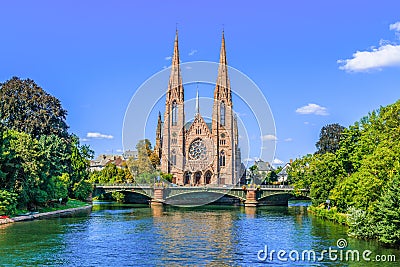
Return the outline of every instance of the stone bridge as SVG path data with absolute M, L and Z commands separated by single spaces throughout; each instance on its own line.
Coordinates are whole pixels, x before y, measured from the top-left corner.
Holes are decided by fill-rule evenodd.
M 239 204 L 243 203 L 246 206 L 271 205 L 288 205 L 289 200 L 299 194 L 304 197 L 309 197 L 309 190 L 302 190 L 296 191 L 292 186 L 273 185 L 253 187 L 255 186 L 235 187 L 210 185 L 204 186 L 166 186 L 162 184 L 149 185 L 127 184 L 94 184 L 93 197 L 112 192 L 121 192 L 127 195 L 140 195 L 153 205 L 161 205 L 165 204 L 172 205 L 178 205 L 195 206 L 207 204 L 214 202 L 228 204 Z

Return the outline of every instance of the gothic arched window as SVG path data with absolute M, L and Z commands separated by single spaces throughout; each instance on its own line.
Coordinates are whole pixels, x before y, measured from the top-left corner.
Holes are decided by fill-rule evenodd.
M 173 126 L 177 125 L 178 108 L 176 101 L 173 101 L 172 108 L 172 124 Z
M 220 123 L 223 127 L 225 124 L 225 115 L 226 111 L 225 107 L 225 103 L 222 101 L 220 105 Z
M 173 149 L 171 155 L 171 161 L 172 165 L 176 165 L 176 153 L 175 149 Z
M 225 152 L 223 150 L 220 152 L 219 159 L 219 165 L 222 167 L 226 166 L 225 165 Z

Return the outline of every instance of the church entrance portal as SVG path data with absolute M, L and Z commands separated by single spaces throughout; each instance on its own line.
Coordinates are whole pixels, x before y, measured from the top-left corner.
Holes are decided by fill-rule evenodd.
M 210 184 L 211 182 L 211 177 L 212 175 L 210 171 L 207 171 L 205 175 L 205 184 Z
M 190 184 L 190 179 L 191 173 L 190 172 L 186 172 L 185 174 L 184 181 L 184 185 L 189 184 Z
M 201 172 L 196 172 L 195 175 L 195 185 L 199 185 L 200 184 L 201 176 Z

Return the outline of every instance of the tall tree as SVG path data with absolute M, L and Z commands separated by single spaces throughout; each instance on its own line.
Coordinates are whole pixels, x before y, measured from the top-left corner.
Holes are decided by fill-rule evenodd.
M 36 138 L 42 135 L 48 135 L 53 134 L 60 137 L 68 137 L 66 119 L 67 111 L 63 109 L 59 100 L 47 93 L 32 80 L 28 78 L 24 80 L 16 77 L 14 77 L 4 83 L 0 83 L 0 121 L 3 126 L 20 132 L 24 132 L 29 134 Z
M 334 153 L 339 149 L 339 145 L 342 132 L 346 128 L 336 123 L 334 124 L 330 124 L 325 126 L 321 129 L 319 141 L 316 143 L 317 151 L 318 154 L 333 153 Z
M 396 175 L 393 179 L 390 186 L 386 192 L 382 196 L 379 203 L 377 212 L 376 217 L 380 219 L 377 225 L 378 231 L 377 229 L 379 241 L 391 245 L 400 245 L 400 175 Z
M 151 145 L 150 141 L 147 139 L 143 139 L 138 142 L 136 146 L 138 152 L 138 156 L 136 160 L 132 158 L 128 159 L 127 164 L 131 172 L 135 178 L 137 183 L 140 180 L 143 182 L 151 182 L 155 169 L 150 159 L 150 155 L 152 154 Z M 139 176 L 141 179 L 138 179 Z

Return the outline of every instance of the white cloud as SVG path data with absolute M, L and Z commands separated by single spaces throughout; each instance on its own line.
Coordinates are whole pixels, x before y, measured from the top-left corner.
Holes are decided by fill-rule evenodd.
M 385 67 L 400 66 L 400 45 L 385 40 L 381 40 L 378 48 L 372 47 L 370 51 L 357 51 L 353 53 L 352 58 L 348 59 L 344 59 L 337 60 L 337 63 L 340 64 L 339 69 L 344 70 L 347 72 L 367 72 L 373 70 L 380 70 Z M 400 37 L 400 21 L 389 25 L 389 29 L 396 32 L 396 36 Z
M 91 140 L 86 138 L 81 138 L 80 141 L 83 142 L 88 142 Z
M 258 157 L 255 157 L 251 158 L 247 158 L 242 161 L 249 163 L 247 162 L 254 162 L 260 160 L 260 158 Z
M 287 138 L 283 141 L 288 142 L 292 142 L 294 140 L 291 138 Z
M 350 72 L 364 72 L 369 71 L 375 69 L 379 70 L 384 67 L 395 66 L 400 66 L 400 45 L 385 44 L 381 46 L 370 51 L 358 51 L 353 54 L 353 59 L 340 60 L 336 61 L 343 66 L 339 66 L 339 69 L 344 70 Z
M 284 163 L 283 161 L 277 158 L 275 158 L 272 162 L 273 165 L 280 165 Z
M 169 56 L 165 57 L 165 60 L 171 60 L 172 58 L 172 56 Z
M 187 55 L 191 56 L 195 54 L 196 52 L 197 54 L 197 50 L 193 49 L 192 49 L 190 53 Z
M 98 132 L 88 132 L 86 137 L 88 138 L 103 139 L 113 139 L 114 137 L 112 135 L 102 134 Z
M 390 24 L 389 29 L 392 30 L 396 31 L 400 31 L 400 21 L 397 22 L 392 24 Z
M 324 116 L 329 115 L 328 111 L 327 113 L 327 108 L 320 106 L 317 104 L 316 104 L 311 103 L 306 106 L 301 107 L 296 110 L 296 113 L 303 114 L 312 114 Z
M 275 135 L 269 134 L 267 135 L 265 135 L 261 137 L 263 141 L 277 141 L 278 139 Z
M 121 149 L 117 149 L 116 152 L 121 153 L 124 151 Z

